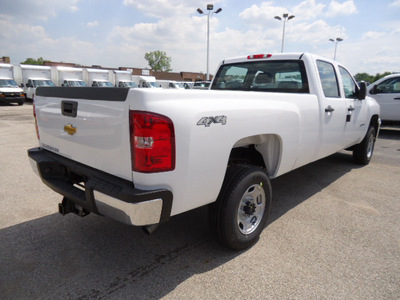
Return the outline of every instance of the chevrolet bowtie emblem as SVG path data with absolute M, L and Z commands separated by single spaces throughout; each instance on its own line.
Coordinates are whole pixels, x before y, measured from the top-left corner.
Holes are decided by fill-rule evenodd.
M 66 125 L 64 127 L 64 131 L 68 133 L 70 135 L 74 135 L 76 132 L 77 130 L 78 129 L 71 124 Z

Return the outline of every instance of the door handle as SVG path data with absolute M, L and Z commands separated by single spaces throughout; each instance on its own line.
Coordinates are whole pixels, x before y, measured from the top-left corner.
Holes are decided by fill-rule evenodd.
M 334 107 L 333 109 L 329 104 L 329 106 L 325 108 L 325 112 L 333 112 L 334 111 Z
M 349 112 L 351 112 L 355 110 L 356 109 L 352 106 L 351 105 L 348 109 Z
M 396 98 L 393 99 L 395 100 L 400 100 L 400 97 L 396 97 Z

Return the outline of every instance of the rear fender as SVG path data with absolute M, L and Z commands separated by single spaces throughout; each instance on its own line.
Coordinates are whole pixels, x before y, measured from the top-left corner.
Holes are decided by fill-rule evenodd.
M 282 142 L 281 138 L 277 135 L 273 134 L 267 134 L 263 135 L 259 135 L 248 137 L 241 139 L 235 143 L 234 148 L 243 147 L 247 147 L 254 144 L 254 149 L 258 151 L 261 155 L 265 164 L 260 167 L 265 167 L 269 176 L 274 177 L 279 167 L 281 159 L 282 147 Z

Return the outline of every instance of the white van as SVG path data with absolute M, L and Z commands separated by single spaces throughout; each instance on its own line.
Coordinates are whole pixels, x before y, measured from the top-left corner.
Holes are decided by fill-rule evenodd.
M 23 90 L 18 86 L 14 79 L 14 69 L 13 65 L 9 64 L 0 64 L 0 103 L 18 103 L 19 105 L 23 105 L 25 99 L 25 95 Z
M 169 80 L 157 80 L 157 83 L 163 88 L 183 89 L 185 88 L 183 84 L 180 82 Z
M 57 86 L 72 87 L 87 87 L 87 83 L 83 81 L 83 69 L 81 68 L 68 67 L 60 66 L 58 66 L 53 68 L 54 77 L 58 78 L 56 79 Z
M 156 78 L 153 76 L 145 76 L 133 75 L 132 78 L 133 82 L 134 82 L 141 88 L 160 88 L 160 85 L 156 82 Z
M 108 70 L 100 69 L 84 69 L 84 78 L 85 78 L 88 85 L 88 86 L 95 87 L 114 87 L 114 86 L 110 81 L 109 71 Z
M 116 87 L 125 87 L 134 88 L 138 87 L 137 83 L 133 82 L 132 77 L 132 72 L 128 71 L 118 70 L 114 70 L 115 84 Z
M 37 87 L 46 86 L 56 86 L 51 79 L 51 66 L 24 65 L 20 65 L 21 70 L 22 74 L 22 86 L 26 95 L 26 99 L 33 99 L 35 92 Z

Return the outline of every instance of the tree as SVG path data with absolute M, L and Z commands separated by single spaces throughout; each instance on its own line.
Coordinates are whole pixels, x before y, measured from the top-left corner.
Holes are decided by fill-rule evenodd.
M 354 76 L 356 80 L 356 81 L 360 82 L 361 81 L 365 81 L 371 83 L 374 81 L 374 76 L 371 75 L 366 73 L 359 73 Z
M 381 78 L 386 76 L 392 74 L 391 72 L 386 72 L 382 74 L 378 73 L 374 76 L 367 73 L 358 73 L 353 77 L 358 81 L 365 81 L 371 83 L 372 83 L 380 79 Z
M 32 58 L 28 58 L 23 62 L 21 62 L 21 64 L 38 65 L 44 65 L 44 61 L 45 62 L 49 60 L 45 60 L 41 57 L 40 56 L 37 60 Z
M 382 74 L 378 73 L 376 75 L 374 78 L 374 81 L 380 80 L 379 79 L 391 74 L 393 73 L 391 72 L 386 72 Z
M 155 71 L 169 72 L 173 70 L 172 69 L 170 65 L 171 63 L 171 58 L 166 56 L 166 52 L 157 50 L 157 51 L 150 52 L 145 54 L 145 58 L 148 62 L 149 66 Z

